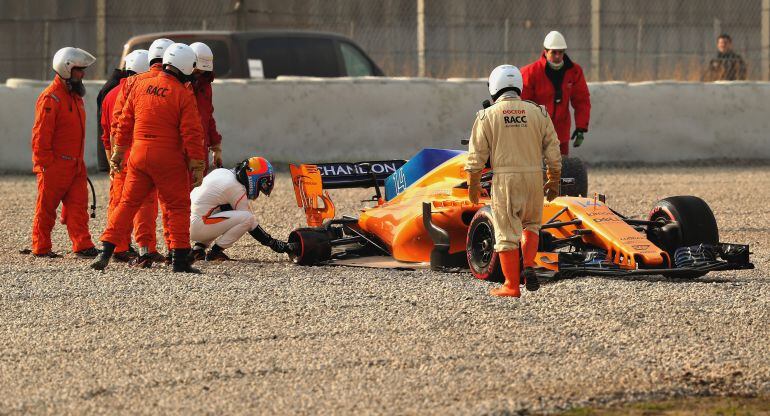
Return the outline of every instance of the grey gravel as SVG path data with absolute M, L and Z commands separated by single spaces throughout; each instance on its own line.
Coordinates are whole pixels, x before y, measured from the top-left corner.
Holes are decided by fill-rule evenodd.
M 526 293 L 519 302 L 489 297 L 490 283 L 475 280 L 467 273 L 449 274 L 336 267 L 300 268 L 246 238 L 227 252 L 238 261 L 214 265 L 202 264 L 205 275 L 174 275 L 162 266 L 141 272 L 113 262 L 105 273 L 95 273 L 72 255 L 63 225 L 56 226 L 54 249 L 67 255 L 62 259 L 35 259 L 17 252 L 28 245 L 36 186 L 32 176 L 0 176 L 0 215 L 2 258 L 0 262 L 0 413 L 139 413 L 143 414 L 232 413 L 322 414 L 339 413 L 461 413 L 550 412 L 578 405 L 599 404 L 684 395 L 770 394 L 770 208 L 770 168 L 765 164 L 743 166 L 594 168 L 590 173 L 592 189 L 606 193 L 611 206 L 627 214 L 645 216 L 655 200 L 669 195 L 690 194 L 702 196 L 717 214 L 722 241 L 751 243 L 756 270 L 714 273 L 692 282 L 656 277 L 627 279 L 585 278 L 547 282 L 538 293 Z M 272 234 L 284 236 L 304 220 L 296 205 L 288 175 L 281 174 L 273 197 L 257 202 L 258 217 Z M 369 190 L 332 191 L 340 213 L 354 214 Z M 90 227 L 96 238 L 103 229 L 108 182 L 105 176 L 95 177 L 101 209 Z

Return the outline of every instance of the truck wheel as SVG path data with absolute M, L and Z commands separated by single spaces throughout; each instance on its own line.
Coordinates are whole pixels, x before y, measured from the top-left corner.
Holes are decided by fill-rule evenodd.
M 713 213 L 707 203 L 700 198 L 693 196 L 673 196 L 658 201 L 652 209 L 648 220 L 672 225 L 660 227 L 649 228 L 647 234 L 649 240 L 667 252 L 673 261 L 675 257 L 675 253 L 678 248 L 693 246 L 700 244 L 716 245 L 719 241 L 719 236 L 717 223 Z M 677 277 L 688 278 L 696 278 L 706 274 L 700 272 L 684 275 L 677 275 Z
M 474 277 L 478 279 L 500 282 L 504 281 L 504 277 L 500 263 L 498 253 L 494 251 L 495 238 L 494 233 L 494 227 L 491 215 L 491 210 L 488 206 L 478 210 L 470 222 L 466 243 L 466 253 L 469 266 Z
M 573 186 L 563 186 L 561 194 L 563 196 L 588 196 L 588 180 L 587 169 L 584 163 L 580 158 L 574 157 L 564 157 L 562 160 L 562 178 L 573 178 L 575 182 Z
M 311 266 L 320 264 L 330 259 L 332 246 L 330 238 L 326 231 L 321 229 L 305 228 L 301 228 L 293 231 L 289 234 L 288 242 L 296 244 L 298 248 L 294 254 L 290 254 L 290 257 L 294 263 L 303 266 Z

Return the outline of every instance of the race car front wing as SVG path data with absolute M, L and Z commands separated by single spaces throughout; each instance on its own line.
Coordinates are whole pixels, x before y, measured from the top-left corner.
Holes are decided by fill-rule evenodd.
M 702 256 L 692 256 L 689 262 L 684 261 L 676 267 L 664 268 L 652 268 L 622 269 L 616 265 L 593 261 L 580 261 L 575 257 L 577 253 L 571 252 L 559 253 L 558 270 L 555 275 L 561 277 L 598 276 L 610 276 L 615 277 L 653 275 L 665 275 L 671 277 L 686 277 L 695 274 L 703 274 L 714 271 L 754 269 L 754 265 L 750 262 L 749 256 L 751 253 L 748 245 L 724 243 L 713 245 L 700 244 L 696 246 L 679 248 L 684 252 L 692 251 L 713 253 L 712 255 Z M 552 272 L 547 274 L 554 275 Z

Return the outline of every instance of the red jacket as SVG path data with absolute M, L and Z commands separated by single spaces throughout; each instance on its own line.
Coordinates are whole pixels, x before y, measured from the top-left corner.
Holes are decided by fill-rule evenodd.
M 194 90 L 201 121 L 205 135 L 205 140 L 204 144 L 206 149 L 212 146 L 220 144 L 222 139 L 216 128 L 216 123 L 213 115 L 214 109 L 212 100 L 213 98 L 211 83 L 213 79 L 198 78 L 194 84 Z
M 529 100 L 545 106 L 551 117 L 560 142 L 568 142 L 571 134 L 571 119 L 569 109 L 570 101 L 574 110 L 576 128 L 588 130 L 591 106 L 590 101 L 590 95 L 582 68 L 577 64 L 573 62 L 565 55 L 565 72 L 562 84 L 562 99 L 560 103 L 555 104 L 555 89 L 545 70 L 547 63 L 544 53 L 539 60 L 522 68 L 524 88 L 521 95 L 522 99 Z
M 35 118 L 32 130 L 32 140 L 31 138 L 33 168 L 33 172 L 41 172 L 51 165 L 56 158 L 79 161 L 80 168 L 85 169 L 83 162 L 85 138 L 85 112 L 83 100 L 78 94 L 69 91 L 65 81 L 57 75 L 51 84 L 40 94 L 35 107 Z
M 111 126 L 114 120 L 114 115 L 113 113 L 116 100 L 128 78 L 123 78 L 119 80 L 119 85 L 108 92 L 105 96 L 102 102 L 102 107 L 100 124 L 101 124 L 103 133 L 101 139 L 106 150 L 111 150 L 111 145 L 110 141 L 111 133 Z

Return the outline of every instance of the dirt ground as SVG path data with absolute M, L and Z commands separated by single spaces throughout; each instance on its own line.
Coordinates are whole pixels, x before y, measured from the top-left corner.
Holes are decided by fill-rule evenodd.
M 201 265 L 204 275 L 175 275 L 162 266 L 140 272 L 115 262 L 103 273 L 91 272 L 86 261 L 73 258 L 63 225 L 56 226 L 54 250 L 66 254 L 63 259 L 35 259 L 17 252 L 28 245 L 36 188 L 33 176 L 0 176 L 0 216 L 2 259 L 0 263 L 0 413 L 136 413 L 147 414 L 230 413 L 326 414 L 335 413 L 538 413 L 685 396 L 767 396 L 770 391 L 770 197 L 770 166 L 761 164 L 716 166 L 606 167 L 590 169 L 590 190 L 606 193 L 611 207 L 628 215 L 645 216 L 657 198 L 691 193 L 708 201 L 718 219 L 721 241 L 751 244 L 756 270 L 719 272 L 690 282 L 657 277 L 628 279 L 586 278 L 552 281 L 516 302 L 487 295 L 493 284 L 473 279 L 470 275 L 332 267 L 301 268 L 268 251 L 248 236 L 227 252 L 238 261 Z M 280 174 L 272 198 L 257 201 L 258 218 L 272 234 L 282 236 L 303 223 L 303 214 L 295 205 L 288 174 Z M 353 214 L 369 190 L 332 191 L 340 213 Z M 95 176 L 100 208 L 90 227 L 96 240 L 104 227 L 108 179 Z
M 620 404 L 614 406 L 589 408 L 576 407 L 557 414 L 561 416 L 765 416 L 770 415 L 770 396 L 748 397 L 713 397 L 687 397 L 649 402 L 639 402 Z

